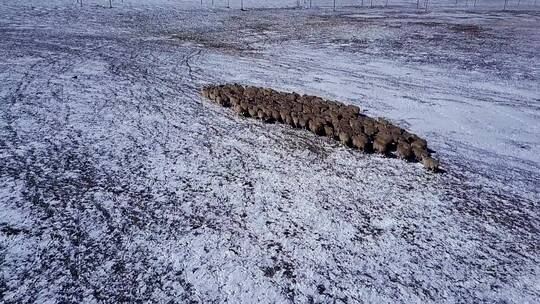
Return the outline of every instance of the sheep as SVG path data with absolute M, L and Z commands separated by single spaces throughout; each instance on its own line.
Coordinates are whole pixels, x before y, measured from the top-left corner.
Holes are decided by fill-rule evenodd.
M 341 143 L 347 146 L 350 146 L 351 144 L 351 138 L 353 134 L 353 132 L 351 128 L 345 122 L 343 123 L 337 127 L 338 133 L 338 138 Z
M 291 125 L 289 126 L 293 126 L 293 120 L 290 114 L 288 115 L 286 115 L 285 120 L 284 120 L 286 124 Z
M 373 147 L 375 151 L 381 154 L 387 154 L 390 145 L 392 141 L 391 137 L 387 134 L 385 133 L 381 133 L 377 135 L 373 144 Z
M 300 128 L 307 128 L 308 126 L 308 124 L 311 118 L 311 116 L 307 115 L 303 115 L 299 117 L 298 121 Z
M 338 135 L 339 140 L 343 145 L 348 146 L 351 144 L 351 140 L 350 136 L 347 132 L 343 131 L 340 131 Z
M 239 101 L 241 102 L 239 103 L 241 107 L 243 112 L 246 113 L 248 113 L 249 108 L 249 104 L 242 100 L 243 101 Z
M 333 130 L 332 126 L 326 125 L 324 125 L 324 132 L 325 136 L 332 138 L 334 138 L 334 128 Z
M 224 107 L 230 107 L 230 104 L 227 97 L 223 95 L 221 96 L 217 96 L 215 100 L 217 104 L 218 104 Z
M 271 108 L 267 105 L 263 105 L 262 107 L 262 111 L 263 111 L 266 117 L 272 117 L 272 112 Z
M 235 105 L 239 104 L 240 100 L 239 102 L 239 99 L 233 96 L 229 96 L 229 101 L 231 105 L 231 106 L 235 106 Z
M 378 132 L 377 128 L 374 125 L 370 124 L 365 124 L 363 125 L 364 133 L 369 136 L 374 136 Z
M 261 88 L 250 86 L 243 86 L 236 84 L 230 85 L 206 86 L 201 90 L 201 94 L 212 101 L 225 107 L 231 107 L 234 112 L 241 116 L 257 118 L 265 122 L 282 122 L 297 128 L 305 128 L 318 135 L 323 135 L 338 140 L 345 145 L 355 147 L 362 151 L 371 152 L 372 149 L 381 154 L 388 155 L 394 151 L 399 158 L 409 161 L 418 160 L 429 170 L 438 171 L 439 164 L 437 160 L 431 157 L 425 140 L 414 134 L 406 131 L 383 118 L 374 119 L 363 114 L 358 106 L 348 105 L 314 96 L 279 92 L 269 88 Z
M 214 101 L 216 98 L 217 97 L 213 90 L 212 90 L 208 92 L 208 96 L 210 100 Z
M 258 108 L 254 106 L 250 105 L 248 109 L 249 116 L 252 117 L 256 118 L 258 114 Z
M 353 105 L 349 105 L 347 106 L 346 107 L 346 111 L 352 114 L 354 115 L 352 116 L 357 116 L 360 112 L 360 108 L 357 106 Z
M 428 157 L 429 155 L 430 154 L 426 151 L 428 150 L 422 149 L 411 145 L 413 153 L 417 161 L 422 161 L 424 157 Z
M 400 141 L 401 135 L 401 129 L 397 127 L 388 125 L 384 126 L 378 125 L 378 134 L 383 134 L 387 137 L 391 139 L 391 142 L 392 146 L 393 146 Z
M 352 143 L 354 147 L 358 148 L 358 149 L 366 152 L 369 151 L 370 147 L 370 142 L 368 137 L 364 134 L 357 134 L 352 137 Z
M 332 111 L 330 112 L 330 116 L 332 120 L 333 121 L 337 121 L 341 120 L 342 116 L 342 114 L 337 111 Z
M 311 105 L 307 104 L 303 104 L 302 107 L 302 113 L 309 114 L 313 113 L 313 109 Z
M 422 141 L 421 141 L 416 140 L 411 143 L 411 146 L 417 148 L 421 150 L 427 150 L 427 143 Z
M 298 118 L 298 117 L 297 113 L 293 113 L 291 114 L 292 120 L 292 126 L 295 127 L 299 127 Z
M 349 124 L 352 129 L 361 132 L 363 132 L 363 125 L 361 121 L 359 119 L 355 118 L 351 118 L 349 121 Z
M 233 111 L 239 115 L 244 116 L 245 116 L 244 110 L 243 109 L 241 105 L 239 104 L 237 104 L 233 106 Z
M 287 94 L 285 99 L 290 102 L 296 102 L 299 97 L 299 95 L 298 94 L 293 92 L 292 94 Z
M 278 111 L 274 109 L 271 111 L 271 115 L 274 120 L 279 122 L 280 120 L 281 122 L 281 116 L 279 112 L 280 111 Z
M 209 90 L 208 88 L 203 88 L 201 91 L 201 92 L 203 96 L 204 97 L 208 99 L 210 99 Z
M 419 138 L 417 135 L 413 135 L 412 138 L 411 146 L 414 147 L 416 147 L 420 149 L 427 149 L 427 142 L 423 139 Z
M 413 156 L 413 152 L 410 145 L 408 143 L 404 142 L 399 142 L 397 146 L 397 153 L 399 158 L 406 160 L 410 160 Z
M 324 131 L 323 123 L 322 123 L 320 119 L 314 118 L 316 119 L 313 119 L 309 120 L 309 130 L 315 134 L 318 135 L 323 135 Z
M 426 156 L 422 158 L 422 163 L 425 168 L 432 171 L 437 172 L 439 169 L 439 161 L 429 156 Z

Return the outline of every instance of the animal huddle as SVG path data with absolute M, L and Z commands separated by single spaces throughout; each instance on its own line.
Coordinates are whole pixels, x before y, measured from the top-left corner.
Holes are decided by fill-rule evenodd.
M 362 114 L 358 106 L 346 105 L 339 102 L 325 100 L 320 97 L 275 91 L 269 88 L 263 88 L 234 84 L 206 86 L 202 91 L 203 96 L 225 107 L 231 107 L 240 116 L 256 118 L 268 123 L 275 122 L 285 123 L 293 127 L 307 129 L 320 136 L 326 136 L 338 140 L 344 145 L 356 148 L 367 153 L 374 152 L 387 156 L 396 155 L 400 158 L 409 161 L 419 161 L 429 170 L 438 171 L 439 165 L 438 161 L 431 156 L 426 140 L 395 125 L 382 118 L 375 119 Z

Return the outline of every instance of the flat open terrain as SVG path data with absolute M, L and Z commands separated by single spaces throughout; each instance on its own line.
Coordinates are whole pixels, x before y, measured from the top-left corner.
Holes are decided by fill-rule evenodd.
M 414 4 L 376 8 L 304 9 L 252 9 L 247 11 L 205 8 L 164 0 L 115 2 L 113 10 L 89 1 L 81 8 L 71 1 L 50 2 L 5 0 L 0 3 L 0 303 L 108 302 L 284 303 L 392 303 L 403 302 L 534 303 L 540 298 L 540 11 L 439 7 L 431 11 L 416 10 Z M 200 89 L 204 84 L 234 82 L 322 96 L 361 107 L 369 116 L 381 116 L 426 138 L 448 173 L 432 175 L 418 164 L 366 154 L 346 148 L 331 140 L 285 126 L 236 117 L 231 111 L 201 99 Z

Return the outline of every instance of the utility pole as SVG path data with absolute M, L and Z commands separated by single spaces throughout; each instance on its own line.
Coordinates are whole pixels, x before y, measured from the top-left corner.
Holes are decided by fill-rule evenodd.
M 111 9 L 112 7 L 112 0 L 109 0 L 110 6 Z
M 334 0 L 333 3 L 333 11 L 337 10 L 336 9 L 336 0 Z

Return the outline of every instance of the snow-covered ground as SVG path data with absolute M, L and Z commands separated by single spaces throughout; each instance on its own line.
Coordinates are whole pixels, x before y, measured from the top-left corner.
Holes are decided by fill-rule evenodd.
M 112 302 L 275 303 L 394 303 L 399 302 L 536 303 L 540 297 L 540 41 L 540 14 L 530 2 L 523 1 L 518 10 L 495 10 L 479 1 L 478 8 L 452 7 L 453 1 L 438 9 L 417 11 L 415 1 L 376 8 L 305 9 L 229 10 L 200 8 L 200 1 L 114 1 L 115 9 L 107 9 L 108 1 L 85 1 L 82 9 L 73 1 L 2 0 L 0 8 L 0 303 Z M 203 84 L 237 82 L 318 95 L 361 106 L 371 116 L 384 116 L 427 139 L 448 173 L 432 174 L 415 164 L 364 154 L 308 132 L 236 117 L 228 110 L 201 99 L 199 91 Z M 252 7 L 268 7 L 272 1 L 244 1 Z M 274 1 L 276 7 L 294 7 L 297 1 Z

